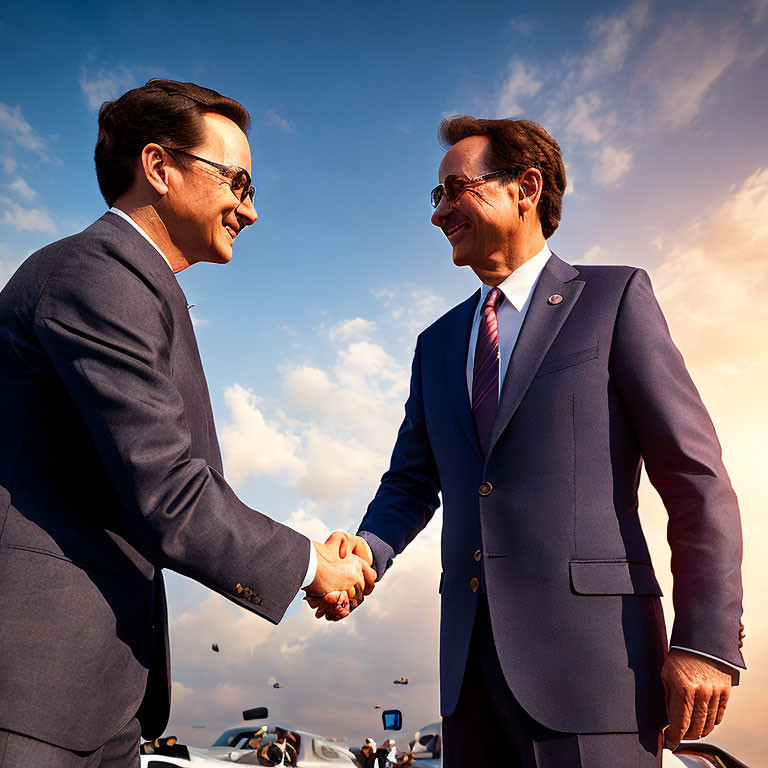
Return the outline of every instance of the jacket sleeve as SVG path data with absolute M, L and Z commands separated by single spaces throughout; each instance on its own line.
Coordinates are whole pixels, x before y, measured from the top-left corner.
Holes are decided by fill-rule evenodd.
M 439 496 L 440 486 L 437 468 L 426 427 L 422 394 L 421 363 L 421 336 L 415 348 L 409 396 L 405 405 L 405 416 L 398 433 L 389 468 L 382 478 L 379 488 L 360 525 L 358 533 L 367 540 L 374 554 L 374 565 L 380 578 L 392 562 L 394 555 L 399 554 L 427 524 L 440 504 Z
M 35 310 L 35 333 L 85 422 L 121 505 L 118 512 L 132 545 L 155 566 L 169 568 L 194 579 L 273 622 L 278 622 L 300 587 L 309 559 L 309 539 L 243 504 L 217 471 L 191 453 L 191 436 L 183 400 L 172 379 L 170 354 L 174 328 L 173 314 L 162 294 L 149 282 L 117 260 L 106 257 L 87 275 L 81 274 L 83 260 L 62 259 L 46 283 Z
M 619 306 L 611 355 L 611 369 L 622 403 L 633 427 L 649 478 L 661 497 L 668 513 L 668 539 L 671 551 L 674 616 L 670 645 L 691 649 L 744 668 L 738 645 L 739 623 L 742 611 L 741 559 L 742 555 L 741 525 L 737 499 L 725 469 L 714 427 L 671 336 L 646 272 L 637 269 L 629 279 Z

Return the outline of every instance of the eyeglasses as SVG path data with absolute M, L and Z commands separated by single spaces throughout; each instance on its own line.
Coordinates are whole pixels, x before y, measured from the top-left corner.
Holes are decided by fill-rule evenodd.
M 253 202 L 256 191 L 254 186 L 252 186 L 250 174 L 245 169 L 235 166 L 228 166 L 214 162 L 180 149 L 159 145 L 163 149 L 169 152 L 187 156 L 212 166 L 230 179 L 230 187 L 234 195 L 243 203 L 248 196 Z
M 443 183 L 436 186 L 431 192 L 431 203 L 433 208 L 437 208 L 444 197 L 452 204 L 465 190 L 468 186 L 489 180 L 494 177 L 502 175 L 514 175 L 523 169 L 522 165 L 498 170 L 472 178 L 461 175 L 452 174 L 446 177 Z

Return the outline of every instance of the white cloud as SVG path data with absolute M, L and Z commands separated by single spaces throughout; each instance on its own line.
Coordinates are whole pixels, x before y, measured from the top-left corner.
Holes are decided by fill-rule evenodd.
M 592 177 L 599 184 L 607 187 L 615 184 L 632 168 L 632 154 L 628 149 L 605 145 L 598 154 L 592 170 Z
M 0 197 L 0 206 L 4 206 L 3 217 L 3 221 L 14 228 L 18 231 L 39 231 L 56 232 L 56 224 L 47 212 L 42 209 L 21 207 L 18 203 L 4 197 Z
M 296 484 L 300 492 L 311 499 L 326 503 L 351 497 L 362 488 L 372 485 L 382 473 L 382 457 L 377 455 L 368 445 L 352 437 L 335 437 L 319 429 L 311 427 L 303 435 L 305 447 L 303 458 L 305 471 Z
M 508 74 L 502 86 L 498 99 L 497 112 L 500 117 L 517 117 L 522 110 L 525 99 L 538 93 L 543 85 L 543 80 L 534 66 L 526 66 L 520 59 L 514 59 L 509 63 Z
M 535 25 L 533 21 L 523 16 L 518 17 L 510 20 L 509 25 L 511 30 L 525 36 L 529 35 Z
M 301 470 L 301 464 L 296 455 L 300 444 L 300 439 L 289 431 L 282 428 L 278 422 L 266 418 L 262 410 L 263 400 L 237 383 L 225 390 L 225 400 L 230 410 L 231 423 L 220 430 L 220 442 L 226 458 L 227 475 L 234 486 L 241 483 L 250 475 L 269 475 L 281 477 L 292 477 Z
M 89 109 L 96 112 L 105 101 L 112 101 L 131 89 L 142 85 L 148 80 L 154 77 L 167 77 L 166 69 L 146 66 L 129 67 L 122 65 L 113 66 L 105 65 L 93 70 L 83 67 L 79 80 L 80 87 Z
M 204 329 L 210 326 L 210 320 L 196 316 L 197 315 L 189 315 L 194 328 L 198 330 Z
M 704 102 L 713 85 L 736 61 L 740 45 L 738 28 L 730 25 L 715 30 L 695 17 L 689 17 L 683 25 L 676 21 L 666 25 L 657 38 L 646 50 L 639 60 L 634 88 L 644 95 L 645 109 L 650 108 L 655 123 L 660 127 L 667 126 L 677 128 L 689 124 L 700 112 Z
M 416 335 L 449 309 L 444 300 L 425 287 L 416 287 L 405 284 L 393 289 L 384 288 L 370 291 L 374 297 L 383 301 L 385 306 L 389 309 L 389 323 L 390 333 L 396 325 L 403 327 L 410 350 Z
M 578 95 L 568 105 L 565 111 L 561 113 L 560 119 L 568 136 L 592 144 L 601 142 L 612 126 L 616 124 L 617 119 L 614 111 L 606 108 L 600 95 L 594 90 Z
M 414 324 L 421 330 L 437 313 L 443 301 L 431 293 L 403 286 L 379 293 L 379 309 L 384 315 L 383 321 L 355 318 L 335 324 L 329 333 L 321 329 L 317 337 L 332 346 L 333 362 L 322 367 L 310 362 L 283 363 L 283 400 L 269 404 L 238 386 L 227 389 L 226 398 L 231 411 L 229 424 L 220 430 L 227 475 L 235 485 L 252 476 L 273 474 L 289 482 L 302 497 L 303 521 L 316 527 L 317 520 L 330 527 L 349 525 L 369 501 L 388 462 L 408 391 Z M 408 333 L 408 341 L 392 355 L 372 339 L 381 336 L 389 344 Z M 257 454 L 253 446 L 262 446 Z M 262 454 L 272 457 L 268 463 Z M 372 338 L 361 339 L 363 333 Z
M 299 509 L 290 516 L 286 523 L 288 525 L 314 541 L 325 541 L 331 533 L 331 529 L 318 515 L 314 514 L 314 504 L 310 503 Z
M 619 12 L 595 16 L 586 23 L 584 35 L 576 47 L 543 65 L 514 56 L 509 63 L 509 73 L 492 98 L 493 109 L 499 117 L 524 114 L 541 115 L 541 122 L 553 136 L 560 138 L 572 165 L 584 163 L 593 182 L 602 186 L 616 186 L 629 173 L 636 150 L 656 142 L 664 133 L 690 125 L 712 100 L 717 85 L 737 71 L 746 69 L 768 50 L 768 46 L 762 38 L 756 43 L 752 38 L 752 11 L 745 7 L 738 13 L 727 7 L 711 6 L 704 14 L 691 11 L 670 16 L 652 12 L 650 0 L 638 0 Z M 764 13 L 762 6 L 754 6 L 754 13 Z
M 28 201 L 32 201 L 36 197 L 36 193 L 23 178 L 17 177 L 11 184 L 7 185 L 10 190 L 23 200 Z
M 631 5 L 624 12 L 609 16 L 598 16 L 588 21 L 587 28 L 589 39 L 588 51 L 580 62 L 580 74 L 579 79 L 582 84 L 616 73 L 622 69 L 629 51 L 636 38 L 637 32 L 644 28 L 649 21 L 650 1 L 642 0 Z
M 22 147 L 42 154 L 45 146 L 44 141 L 38 136 L 29 123 L 25 120 L 20 105 L 12 107 L 0 101 L 0 131 Z M 11 161 L 15 169 L 15 161 L 11 160 Z M 6 164 L 6 170 L 10 167 Z
M 345 341 L 351 339 L 359 339 L 367 337 L 376 327 L 375 322 L 358 317 L 351 319 L 342 321 L 333 326 L 329 332 L 330 338 L 334 341 Z
M 285 134 L 291 134 L 295 133 L 295 128 L 294 123 L 281 114 L 284 108 L 282 104 L 269 109 L 266 113 L 267 121 L 269 125 L 277 128 Z
M 8 155 L 0 156 L 0 164 L 3 168 L 6 173 L 10 175 L 14 173 L 18 165 L 17 161 L 12 157 Z
M 762 24 L 768 17 L 768 0 L 751 0 L 754 15 L 753 18 L 753 22 L 756 26 Z
M 729 360 L 743 361 L 755 359 L 754 350 L 761 345 L 768 316 L 768 307 L 763 299 L 768 288 L 768 273 L 765 268 L 765 254 L 768 247 L 768 169 L 759 169 L 732 191 L 724 202 L 719 202 L 703 212 L 696 222 L 669 241 L 676 244 L 666 255 L 663 265 L 654 272 L 663 306 L 669 307 L 670 321 L 677 336 L 701 367 L 722 364 L 725 349 Z M 745 316 L 750 318 L 749 327 L 743 329 Z M 735 327 L 743 328 L 739 334 L 732 333 Z
M 604 264 L 608 255 L 608 250 L 602 246 L 596 245 L 588 249 L 578 263 L 591 264 Z

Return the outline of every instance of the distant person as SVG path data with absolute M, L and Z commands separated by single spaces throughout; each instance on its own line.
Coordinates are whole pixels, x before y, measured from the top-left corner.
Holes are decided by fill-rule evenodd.
M 368 564 L 353 554 L 341 559 L 338 534 L 322 545 L 244 505 L 225 481 L 212 410 L 186 299 L 175 275 L 198 261 L 225 264 L 232 258 L 234 239 L 257 220 L 250 175 L 249 114 L 240 103 L 195 84 L 155 79 L 100 108 L 95 160 L 98 183 L 110 210 L 85 230 L 30 255 L 0 293 L 0 640 L 0 767 L 139 766 L 139 733 L 151 741 L 161 735 L 169 718 L 170 696 L 166 603 L 161 570 L 168 567 L 195 580 L 276 624 L 301 587 L 312 595 L 346 589 L 361 599 L 376 578 Z
M 392 768 L 396 765 L 397 759 L 397 747 L 395 739 L 388 739 L 383 744 L 375 753 L 376 759 L 376 768 Z
M 360 768 L 377 768 L 376 752 L 377 748 L 376 742 L 372 738 L 367 738 L 360 749 L 354 749 L 353 752 Z
M 705 736 L 720 722 L 743 660 L 739 647 L 742 543 L 738 503 L 726 471 L 714 427 L 671 336 L 645 270 L 629 266 L 570 265 L 551 252 L 547 242 L 559 226 L 567 179 L 559 144 L 539 125 L 531 121 L 464 116 L 444 119 L 439 134 L 446 150 L 432 194 L 432 223 L 445 233 L 456 266 L 469 266 L 480 281 L 477 291 L 426 329 L 416 340 L 410 391 L 389 467 L 357 531 L 371 548 L 379 578 L 432 517 L 443 500 L 440 671 L 444 768 L 551 765 L 555 768 L 659 767 L 662 747 Z M 668 647 L 660 594 L 639 514 L 638 487 L 643 465 L 666 507 L 673 579 L 674 622 Z M 311 601 L 322 615 L 340 619 L 355 605 L 341 596 Z M 349 536 L 351 549 L 363 552 L 360 540 Z

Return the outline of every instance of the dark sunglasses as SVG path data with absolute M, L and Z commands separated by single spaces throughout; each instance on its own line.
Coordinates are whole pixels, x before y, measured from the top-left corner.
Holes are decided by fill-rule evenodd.
M 234 195 L 243 203 L 248 196 L 252 202 L 256 192 L 255 188 L 251 183 L 251 176 L 245 169 L 235 166 L 228 166 L 208 160 L 183 150 L 159 145 L 163 149 L 171 153 L 184 155 L 212 166 L 217 169 L 230 180 L 230 187 Z
M 487 181 L 497 176 L 505 175 L 514 176 L 524 168 L 521 166 L 502 169 L 471 178 L 461 175 L 454 174 L 447 176 L 442 184 L 438 184 L 431 192 L 431 203 L 434 209 L 438 207 L 443 198 L 447 199 L 449 203 L 453 203 L 469 186 Z

